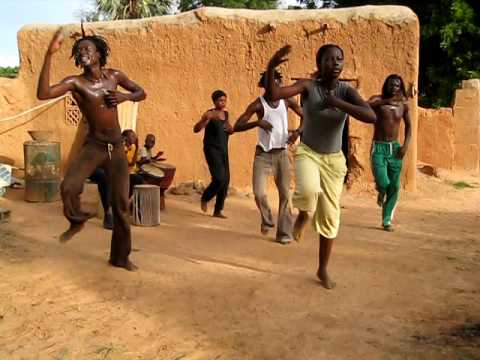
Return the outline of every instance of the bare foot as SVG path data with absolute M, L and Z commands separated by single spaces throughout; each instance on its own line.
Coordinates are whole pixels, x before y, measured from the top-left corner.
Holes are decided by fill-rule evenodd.
M 308 212 L 304 211 L 300 211 L 295 221 L 293 231 L 293 236 L 294 240 L 298 241 L 302 238 L 304 231 L 308 218 Z
M 382 207 L 384 202 L 385 196 L 386 195 L 379 192 L 377 198 L 377 205 L 380 207 Z
M 227 219 L 228 218 L 224 215 L 223 214 L 222 212 L 214 212 L 213 217 L 215 217 L 223 219 Z
M 136 265 L 129 260 L 124 264 L 123 264 L 116 262 L 115 262 L 110 259 L 109 262 L 112 266 L 117 267 L 119 267 L 129 271 L 135 272 L 138 268 Z
M 208 204 L 207 202 L 201 201 L 201 209 L 204 213 L 208 211 Z
M 326 269 L 320 270 L 322 269 L 318 269 L 317 274 L 317 276 L 321 282 L 323 286 L 327 289 L 332 289 L 336 287 L 336 283 L 330 279 L 326 270 Z
M 59 240 L 61 243 L 65 243 L 71 239 L 74 235 L 80 231 L 81 231 L 84 226 L 84 223 L 79 223 L 81 224 L 71 224 L 69 228 L 70 229 L 68 229 L 60 235 Z
M 268 235 L 269 229 L 267 226 L 261 225 L 261 229 L 260 230 L 262 235 L 266 235 L 264 236 Z

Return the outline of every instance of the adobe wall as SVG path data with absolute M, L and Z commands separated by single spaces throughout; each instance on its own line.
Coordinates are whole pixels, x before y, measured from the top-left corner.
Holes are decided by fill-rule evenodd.
M 455 103 L 453 109 L 455 120 L 455 169 L 472 170 L 476 172 L 480 171 L 480 79 L 467 80 L 462 82 L 462 88 L 456 90 L 455 97 Z
M 450 169 L 454 169 L 455 141 L 455 126 L 453 112 L 452 108 L 431 109 L 419 108 L 418 113 L 418 141 L 417 145 L 418 153 L 418 160 L 441 168 Z
M 480 79 L 463 80 L 462 87 L 456 90 L 453 108 L 431 109 L 419 108 L 418 123 L 418 160 L 440 168 L 480 172 Z
M 419 25 L 416 15 L 406 7 L 388 6 L 324 10 L 280 10 L 264 11 L 206 8 L 178 15 L 136 20 L 95 23 L 86 24 L 87 32 L 91 30 L 106 37 L 113 51 L 108 66 L 121 69 L 146 89 L 149 98 L 139 106 L 138 129 L 141 140 L 147 132 L 153 132 L 157 137 L 158 146 L 165 151 L 169 161 L 177 166 L 176 182 L 197 179 L 208 181 L 209 175 L 202 151 L 202 135 L 192 133 L 192 126 L 206 109 L 211 108 L 210 93 L 219 87 L 228 93 L 230 115 L 234 121 L 249 103 L 261 93 L 257 86 L 258 76 L 275 50 L 288 43 L 294 48 L 289 61 L 282 70 L 287 79 L 297 76 L 306 77 L 315 70 L 315 53 L 322 44 L 333 42 L 338 44 L 345 50 L 345 67 L 342 77 L 358 79 L 358 90 L 366 98 L 379 93 L 385 77 L 391 73 L 401 74 L 407 84 L 416 83 L 418 76 Z M 55 26 L 30 25 L 25 27 L 18 33 L 21 67 L 19 79 L 0 81 L 0 119 L 40 103 L 35 97 L 38 78 L 46 48 L 55 30 Z M 67 125 L 64 120 L 64 104 L 60 103 L 41 114 L 32 122 L 1 136 L 3 155 L 13 156 L 18 163 L 23 163 L 22 142 L 27 139 L 26 129 L 53 129 L 56 138 L 61 140 L 64 161 L 75 136 L 75 127 Z M 256 132 L 235 134 L 230 142 L 232 185 L 241 187 L 250 185 Z M 363 186 L 371 181 L 369 154 L 372 132 L 371 126 L 352 120 L 351 137 L 356 149 L 353 156 L 358 164 L 356 186 Z M 67 75 L 79 73 L 69 58 L 73 40 L 68 38 L 52 61 L 51 80 L 57 82 Z M 404 167 L 404 185 L 412 191 L 415 187 L 417 97 L 410 100 L 413 123 L 413 142 Z M 0 123 L 0 134 L 6 129 L 23 121 Z M 65 26 L 66 33 L 79 32 L 79 24 Z

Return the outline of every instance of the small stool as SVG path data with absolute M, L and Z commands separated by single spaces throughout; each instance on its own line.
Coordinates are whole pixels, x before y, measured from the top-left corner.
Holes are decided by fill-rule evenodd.
M 155 226 L 160 224 L 160 187 L 155 185 L 135 185 L 133 192 L 133 224 L 139 226 Z

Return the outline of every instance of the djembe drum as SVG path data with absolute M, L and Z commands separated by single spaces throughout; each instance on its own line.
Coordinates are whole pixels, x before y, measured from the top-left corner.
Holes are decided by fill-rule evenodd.
M 147 184 L 156 185 L 160 187 L 165 176 L 165 174 L 163 170 L 157 166 L 152 163 L 148 164 L 146 164 L 142 166 L 141 165 L 141 169 L 140 173 Z
M 133 192 L 133 224 L 140 226 L 155 226 L 160 224 L 160 188 L 155 185 L 135 185 Z
M 170 164 L 156 161 L 152 161 L 151 163 L 143 166 L 142 167 L 145 183 L 156 185 L 160 187 L 160 192 L 161 204 L 160 206 L 161 210 L 165 210 L 165 192 L 170 186 L 172 184 L 176 169 L 176 167 Z M 154 168 L 161 170 L 164 175 L 162 178 L 151 176 L 155 173 Z

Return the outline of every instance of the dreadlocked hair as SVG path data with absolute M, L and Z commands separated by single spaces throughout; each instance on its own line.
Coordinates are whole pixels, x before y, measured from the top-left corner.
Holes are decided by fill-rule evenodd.
M 262 88 L 265 88 L 266 78 L 266 72 L 262 72 L 260 75 L 260 79 L 258 83 L 258 86 Z M 277 80 L 282 80 L 282 74 L 277 70 L 275 70 L 274 73 L 274 79 Z
M 107 61 L 107 57 L 108 57 L 110 53 L 110 49 L 106 40 L 104 37 L 97 35 L 91 35 L 85 36 L 82 28 L 83 37 L 77 40 L 76 40 L 72 48 L 71 58 L 74 58 L 76 67 L 80 66 L 79 50 L 79 46 L 81 42 L 86 40 L 90 41 L 94 44 L 97 51 L 99 52 L 100 56 L 99 62 L 101 67 L 105 66 Z
M 401 76 L 396 74 L 390 74 L 385 80 L 382 89 L 382 98 L 386 99 L 391 97 L 392 95 L 388 89 L 388 85 L 389 81 L 394 80 L 399 80 L 400 82 L 400 90 L 402 95 L 406 98 L 407 98 L 406 88 L 405 87 L 404 82 Z

